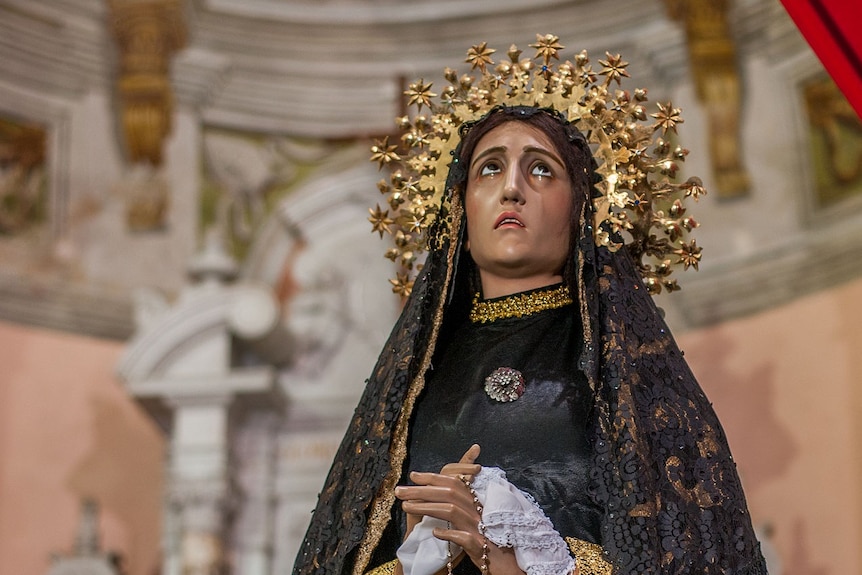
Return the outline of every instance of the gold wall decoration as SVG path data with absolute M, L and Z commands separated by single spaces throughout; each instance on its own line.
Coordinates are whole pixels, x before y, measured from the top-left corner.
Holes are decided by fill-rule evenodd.
M 0 118 L 0 235 L 6 235 L 20 233 L 43 219 L 46 215 L 46 184 L 45 155 L 47 134 L 43 127 L 7 118 Z
M 671 17 L 683 23 L 686 31 L 691 69 L 694 77 L 698 99 L 703 103 L 708 119 L 708 131 L 711 161 L 715 183 L 710 189 L 715 189 L 720 197 L 728 198 L 746 195 L 750 186 L 748 173 L 742 161 L 740 145 L 740 82 L 737 70 L 735 49 L 728 21 L 729 0 L 665 0 Z
M 117 80 L 121 118 L 127 159 L 133 163 L 145 162 L 158 167 L 162 161 L 162 145 L 171 128 L 172 102 L 172 93 L 169 75 L 169 61 L 174 52 L 183 47 L 186 41 L 186 29 L 179 0 L 108 0 L 111 16 L 111 27 L 119 48 L 119 74 Z
M 832 79 L 824 74 L 811 79 L 803 84 L 802 89 L 808 117 L 816 207 L 828 207 L 854 195 L 862 195 L 862 122 Z

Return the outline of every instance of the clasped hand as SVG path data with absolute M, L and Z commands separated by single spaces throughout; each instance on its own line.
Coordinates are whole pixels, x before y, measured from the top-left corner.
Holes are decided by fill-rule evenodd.
M 434 529 L 432 534 L 439 539 L 456 544 L 463 549 L 463 553 L 454 559 L 455 563 L 459 562 L 465 553 L 478 568 L 482 565 L 483 546 L 486 542 L 485 537 L 479 531 L 480 514 L 471 492 L 462 478 L 470 479 L 481 471 L 481 466 L 475 463 L 480 453 L 480 445 L 473 444 L 464 454 L 458 462 L 445 465 L 439 473 L 421 472 L 412 472 L 409 477 L 416 485 L 398 486 L 395 491 L 396 497 L 402 501 L 402 508 L 407 516 L 407 536 L 425 515 L 448 522 L 449 529 Z M 513 549 L 498 547 L 492 543 L 487 543 L 489 548 L 488 557 L 489 570 L 495 575 L 524 574 L 517 564 Z

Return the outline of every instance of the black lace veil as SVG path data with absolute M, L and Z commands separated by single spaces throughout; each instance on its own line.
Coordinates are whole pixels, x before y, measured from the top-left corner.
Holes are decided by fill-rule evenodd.
M 741 485 L 723 430 L 711 406 L 691 372 L 626 250 L 611 252 L 594 244 L 589 203 L 583 203 L 573 232 L 569 280 L 584 327 L 584 346 L 578 362 L 593 388 L 591 497 L 604 509 L 600 541 L 616 575 L 662 574 L 765 575 L 766 569 L 752 526 Z M 450 171 L 446 189 L 456 190 L 451 201 L 449 237 L 435 244 L 372 373 L 330 471 L 297 558 L 294 574 L 360 574 L 374 565 L 369 563 L 396 505 L 393 489 L 401 477 L 413 404 L 424 386 L 424 377 L 448 310 L 463 304 L 466 263 L 458 260 L 464 220 L 458 192 L 466 174 L 458 160 Z M 519 114 L 521 109 L 505 108 L 491 113 Z M 572 137 L 572 145 L 587 147 Z

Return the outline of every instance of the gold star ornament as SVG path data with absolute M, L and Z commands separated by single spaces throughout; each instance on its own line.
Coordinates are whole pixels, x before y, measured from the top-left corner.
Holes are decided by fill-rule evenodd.
M 381 210 L 379 203 L 373 210 L 369 208 L 370 217 L 368 219 L 372 224 L 372 232 L 379 232 L 381 239 L 384 233 L 391 233 L 391 225 L 395 223 L 394 220 L 389 217 L 389 210 Z
M 466 62 L 471 64 L 472 69 L 479 68 L 484 73 L 488 64 L 492 64 L 491 56 L 495 51 L 495 50 L 487 48 L 487 43 L 483 42 L 470 48 L 467 53 Z

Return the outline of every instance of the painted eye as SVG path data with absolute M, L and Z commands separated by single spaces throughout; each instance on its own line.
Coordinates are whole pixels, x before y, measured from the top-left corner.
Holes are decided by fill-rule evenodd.
M 540 163 L 533 166 L 531 173 L 533 176 L 542 177 L 550 177 L 553 175 L 550 168 L 546 164 Z
M 501 167 L 495 162 L 489 162 L 482 166 L 480 171 L 480 175 L 483 176 L 496 175 L 501 173 Z

